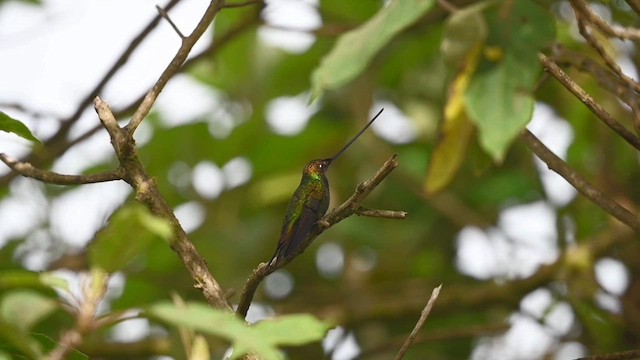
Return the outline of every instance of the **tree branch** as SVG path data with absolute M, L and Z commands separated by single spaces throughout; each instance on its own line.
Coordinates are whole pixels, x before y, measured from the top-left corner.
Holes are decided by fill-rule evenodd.
M 640 40 L 640 29 L 629 27 L 624 27 L 617 25 L 612 25 L 607 22 L 598 15 L 592 11 L 584 0 L 569 0 L 577 13 L 578 12 L 592 24 L 598 28 L 601 31 L 609 36 L 621 39 L 636 40 L 636 41 Z
M 407 212 L 403 211 L 384 210 L 370 209 L 359 206 L 354 213 L 359 216 L 375 217 L 379 218 L 398 219 L 406 219 L 407 215 Z
M 147 174 L 135 151 L 135 144 L 130 134 L 120 127 L 108 106 L 103 100 L 98 97 L 95 100 L 95 108 L 103 125 L 110 135 L 113 147 L 124 171 L 123 179 L 135 189 L 136 199 L 146 205 L 154 214 L 170 221 L 174 229 L 175 237 L 170 244 L 171 248 L 176 252 L 195 281 L 195 287 L 200 289 L 207 302 L 215 308 L 232 311 L 231 306 L 225 297 L 222 289 L 209 271 L 205 262 L 188 238 L 186 233 L 179 223 L 172 210 L 161 195 L 153 178 Z
M 619 76 L 609 69 L 601 65 L 597 62 L 583 54 L 569 49 L 559 44 L 555 44 L 553 48 L 553 53 L 552 57 L 554 62 L 559 65 L 569 65 L 580 71 L 588 73 L 595 79 L 599 86 L 605 89 L 619 98 L 628 105 L 632 107 L 640 101 L 637 95 Z
M 181 46 L 174 57 L 163 72 L 151 90 L 146 95 L 144 99 L 125 128 L 129 134 L 133 134 L 142 121 L 147 116 L 160 93 L 168 82 L 180 69 L 187 58 L 191 50 L 197 41 L 209 26 L 217 14 L 222 8 L 224 4 L 224 0 L 212 0 L 200 21 L 189 36 L 183 38 Z
M 413 342 L 426 321 L 431 310 L 433 306 L 439 295 L 442 285 L 440 285 L 434 289 L 426 305 L 422 311 L 419 319 L 414 328 L 396 355 L 394 360 L 401 360 L 404 356 Z
M 35 179 L 47 183 L 61 185 L 75 185 L 95 183 L 105 182 L 118 180 L 122 180 L 123 172 L 119 167 L 116 171 L 95 174 L 83 175 L 66 175 L 40 169 L 36 168 L 29 163 L 20 162 L 10 157 L 3 153 L 0 153 L 0 160 L 17 173 L 23 176 Z
M 623 73 L 619 65 L 609 54 L 605 48 L 596 37 L 591 32 L 587 27 L 587 21 L 594 25 L 593 20 L 590 16 L 592 15 L 603 21 L 600 17 L 594 14 L 582 0 L 570 0 L 575 12 L 580 33 L 591 47 L 598 53 L 605 63 L 625 84 L 636 91 L 640 91 L 640 85 L 632 79 Z
M 227 44 L 229 43 L 254 25 L 258 23 L 259 19 L 259 14 L 257 13 L 238 22 L 234 27 L 215 39 L 211 45 L 201 52 L 189 58 L 180 69 L 179 73 L 184 71 L 197 62 L 205 58 L 211 58 Z M 73 146 L 88 139 L 104 127 L 98 124 L 76 138 L 68 142 L 64 146 L 58 147 L 60 149 L 56 155 L 60 155 Z M 121 117 L 134 111 L 141 104 L 146 95 L 143 94 L 126 106 L 113 113 L 117 117 Z
M 319 222 L 324 226 L 316 226 L 304 243 L 292 256 L 272 266 L 267 263 L 260 263 L 252 272 L 243 289 L 236 312 L 241 318 L 245 318 L 253 299 L 256 289 L 265 277 L 286 265 L 295 258 L 304 252 L 309 245 L 322 233 L 329 228 L 348 217 L 356 213 L 361 209 L 360 205 L 369 195 L 398 165 L 395 153 L 390 159 L 385 162 L 372 178 L 361 183 L 357 186 L 353 195 L 337 208 L 328 213 Z M 390 218 L 404 219 L 406 216 L 406 212 L 398 212 L 392 211 L 393 215 L 399 217 L 384 216 Z
M 165 9 L 158 5 L 156 5 L 156 8 L 162 18 L 164 18 L 170 25 L 180 38 L 184 40 L 186 38 L 185 37 L 174 22 L 172 21 L 167 12 Z
M 71 128 L 79 119 L 84 112 L 86 108 L 92 104 L 94 98 L 100 93 L 116 74 L 128 61 L 130 57 L 143 41 L 155 28 L 159 23 L 162 17 L 159 14 L 144 27 L 139 34 L 134 37 L 128 46 L 103 76 L 93 89 L 88 92 L 80 102 L 71 116 L 61 121 L 60 127 L 54 135 L 45 141 L 42 148 L 48 150 L 45 152 L 33 152 L 21 161 L 32 163 L 39 167 L 45 164 L 63 153 L 69 148 L 68 143 L 67 136 Z M 17 174 L 12 172 L 0 178 L 0 186 L 8 184 Z M 165 7 L 166 11 L 172 8 L 182 0 L 172 0 Z M 96 131 L 101 128 L 97 126 Z
M 597 205 L 615 218 L 633 229 L 637 232 L 640 232 L 640 221 L 637 215 L 631 212 L 613 200 L 606 196 L 594 187 L 561 159 L 552 152 L 534 135 L 530 131 L 526 130 L 521 134 L 521 138 L 533 153 L 546 163 L 549 168 L 561 176 L 581 193 Z
M 614 119 L 611 114 L 610 114 L 565 73 L 559 66 L 545 55 L 541 53 L 538 56 L 546 70 L 553 76 L 568 90 L 582 102 L 601 120 L 608 126 L 622 137 L 626 141 L 631 145 L 638 150 L 640 150 L 640 139 Z

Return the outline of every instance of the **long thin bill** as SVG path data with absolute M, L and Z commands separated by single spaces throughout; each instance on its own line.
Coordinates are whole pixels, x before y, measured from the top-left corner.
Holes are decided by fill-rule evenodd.
M 332 157 L 331 156 L 330 160 L 333 161 L 337 158 L 354 142 L 363 134 L 384 110 L 384 108 L 382 108 L 353 138 L 337 153 Z

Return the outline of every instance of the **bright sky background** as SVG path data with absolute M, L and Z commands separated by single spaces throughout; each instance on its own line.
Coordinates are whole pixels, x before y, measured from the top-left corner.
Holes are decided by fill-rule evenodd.
M 79 101 L 98 81 L 133 37 L 156 13 L 156 1 L 146 0 L 45 0 L 43 7 L 8 1 L 0 10 L 0 109 L 25 122 L 38 138 L 46 138 L 58 128 L 55 119 L 71 115 Z M 509 279 L 529 276 L 542 264 L 554 262 L 558 256 L 555 209 L 572 201 L 577 192 L 538 160 L 538 168 L 548 200 L 531 203 L 506 204 L 497 224 L 490 229 L 464 228 L 457 237 L 457 264 L 461 272 L 480 279 Z M 110 214 L 130 193 L 129 187 L 121 182 L 83 186 L 67 192 L 47 204 L 40 191 L 41 185 L 33 180 L 18 179 L 11 184 L 11 195 L 0 203 L 0 246 L 10 239 L 23 236 L 42 223 L 49 222 L 54 235 L 79 248 L 89 240 Z M 504 336 L 480 340 L 473 355 L 473 359 L 494 358 L 528 359 L 558 345 L 558 358 L 580 357 L 585 351 L 577 344 L 554 344 L 553 333 L 566 333 L 574 315 L 568 305 L 555 306 L 553 312 L 544 313 L 554 300 L 548 290 L 540 289 L 525 298 L 521 305 L 523 312 L 514 313 L 509 321 L 514 327 Z M 101 95 L 114 109 L 149 89 L 179 47 L 179 38 L 164 21 L 141 46 L 126 66 Z M 205 114 L 219 111 L 220 93 L 181 75 L 172 80 L 160 97 L 156 107 L 175 125 L 191 122 Z M 215 199 L 223 190 L 250 182 L 252 169 L 248 159 L 237 158 L 224 165 L 204 161 L 192 169 L 177 168 L 172 182 L 191 183 L 204 198 Z M 266 121 L 275 133 L 292 136 L 300 133 L 318 108 L 308 108 L 308 92 L 274 99 L 267 110 Z M 321 19 L 316 10 L 317 0 L 273 0 L 263 13 L 266 20 L 279 27 L 310 29 L 321 26 Z M 545 104 L 538 104 L 529 129 L 560 156 L 564 157 L 573 139 L 572 127 Z M 384 142 L 409 143 L 415 140 L 418 131 L 413 121 L 391 102 L 379 98 L 371 110 L 372 114 L 385 107 L 384 120 L 374 123 L 373 130 Z M 112 150 L 106 133 L 102 132 L 67 153 L 54 164 L 54 171 L 76 173 L 111 156 Z M 265 27 L 258 32 L 264 43 L 295 53 L 305 52 L 316 41 L 312 35 Z M 628 284 L 626 269 L 614 259 L 603 259 L 597 266 L 597 278 L 611 294 L 620 294 Z M 192 29 L 207 5 L 207 1 L 185 1 L 169 13 L 184 34 Z M 319 271 L 327 277 L 341 274 L 343 254 L 339 245 L 328 242 L 320 248 L 317 257 Z M 176 212 L 188 232 L 201 226 L 205 216 L 203 207 L 194 201 L 178 206 Z M 340 346 L 333 359 L 350 359 L 358 350 L 356 338 L 350 334 L 344 342 L 335 342 L 345 330 L 338 328 L 324 342 L 325 347 Z M 37 233 L 28 240 L 37 249 L 27 259 L 28 268 L 41 270 L 47 261 L 47 234 Z M 294 289 L 294 277 L 284 271 L 267 280 L 267 289 L 275 297 L 285 296 Z M 0 132 L 0 151 L 17 158 L 29 151 L 29 144 L 13 135 Z M 118 339 L 136 339 L 148 329 L 147 321 L 138 320 L 122 325 L 115 335 Z M 75 137 L 99 121 L 90 109 L 84 114 L 73 132 Z M 18 104 L 45 115 L 38 119 L 1 104 Z M 216 124 L 223 132 L 212 132 L 212 136 L 223 136 L 234 128 L 229 114 L 225 124 Z M 253 307 L 250 316 L 254 319 L 272 315 L 268 308 Z M 139 132 L 140 142 L 152 141 L 152 134 L 143 126 Z M 196 47 L 194 53 L 211 41 L 208 32 Z M 113 279 L 113 288 L 120 288 L 125 279 Z M 614 301 L 602 294 L 613 310 L 618 306 Z M 374 253 L 367 266 L 376 266 Z M 0 165 L 0 175 L 9 170 Z

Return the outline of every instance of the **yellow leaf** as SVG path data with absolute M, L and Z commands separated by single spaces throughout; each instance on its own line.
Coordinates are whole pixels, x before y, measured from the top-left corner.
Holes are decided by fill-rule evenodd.
M 430 164 L 425 184 L 425 191 L 430 194 L 440 191 L 450 183 L 457 173 L 462 163 L 474 128 L 465 111 L 464 94 L 480 60 L 483 48 L 483 44 L 479 43 L 466 55 L 462 70 L 455 78 L 451 86 L 448 99 L 444 111 L 444 121 L 442 129 L 442 136 L 434 151 Z

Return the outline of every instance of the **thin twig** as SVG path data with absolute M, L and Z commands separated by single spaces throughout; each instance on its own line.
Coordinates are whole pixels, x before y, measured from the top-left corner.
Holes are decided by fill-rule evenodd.
M 241 318 L 245 318 L 258 286 L 265 277 L 282 267 L 304 252 L 309 245 L 323 232 L 335 224 L 356 213 L 361 207 L 360 205 L 368 196 L 398 165 L 395 153 L 390 159 L 386 161 L 372 178 L 359 184 L 356 188 L 354 194 L 341 205 L 324 216 L 318 223 L 322 223 L 325 226 L 317 226 L 309 235 L 302 246 L 290 257 L 286 258 L 282 261 L 270 266 L 266 263 L 260 263 L 252 272 L 244 286 L 236 312 Z M 394 218 L 402 219 L 405 217 L 389 217 Z
M 55 134 L 44 142 L 42 148 L 48 150 L 45 152 L 33 152 L 21 161 L 35 164 L 40 167 L 63 153 L 69 147 L 64 145 L 68 143 L 67 135 L 69 131 L 82 115 L 88 106 L 92 104 L 94 98 L 100 93 L 116 74 L 127 62 L 132 54 L 147 37 L 159 23 L 162 17 L 157 15 L 132 39 L 128 46 L 116 60 L 99 81 L 82 99 L 71 116 L 61 121 L 60 126 Z M 14 171 L 0 178 L 0 186 L 6 185 L 17 175 Z M 182 0 L 172 0 L 164 7 L 168 11 Z
M 212 44 L 199 53 L 189 58 L 180 69 L 179 73 L 186 71 L 191 66 L 203 59 L 210 58 L 214 56 L 222 49 L 233 40 L 255 25 L 259 22 L 259 12 L 240 21 L 232 28 L 220 36 L 215 38 Z M 102 129 L 102 125 L 98 124 L 76 138 L 68 142 L 65 146 L 61 147 L 58 155 L 61 155 L 65 151 L 75 145 L 86 140 Z M 114 112 L 114 115 L 119 118 L 127 114 L 131 114 L 144 100 L 145 94 L 143 94 L 126 106 Z
M 166 20 L 181 39 L 185 39 L 185 37 L 174 22 L 172 20 L 169 16 L 167 11 L 165 9 L 158 5 L 156 5 L 156 8 L 160 15 L 161 16 Z
M 355 212 L 356 215 L 362 216 L 382 218 L 395 219 L 406 219 L 407 215 L 407 212 L 403 211 L 383 210 L 363 208 L 361 205 Z
M 540 53 L 538 56 L 547 71 L 553 76 L 568 90 L 582 102 L 601 120 L 608 126 L 622 137 L 626 141 L 635 148 L 640 150 L 640 139 L 630 131 L 623 126 L 597 102 L 576 83 L 554 62 L 545 55 Z
M 174 57 L 160 76 L 153 87 L 147 94 L 130 121 L 125 128 L 129 134 L 133 134 L 142 121 L 147 116 L 160 93 L 164 88 L 167 83 L 180 69 L 187 58 L 191 50 L 200 37 L 202 36 L 224 4 L 224 0 L 212 0 L 201 19 L 190 35 L 182 39 L 182 44 Z
M 588 73 L 595 79 L 599 86 L 610 92 L 619 98 L 629 106 L 640 101 L 638 97 L 629 86 L 612 71 L 596 61 L 581 53 L 569 49 L 559 44 L 553 45 L 553 53 L 552 55 L 553 61 L 560 65 L 568 65 L 572 66 L 578 70 Z
M 591 10 L 587 3 L 583 0 L 570 0 L 571 4 L 573 5 L 575 10 L 579 11 L 587 20 L 601 31 L 609 36 L 619 38 L 619 39 L 640 40 L 640 29 L 629 27 L 624 27 L 617 25 L 608 23 L 597 14 Z
M 409 336 L 396 355 L 394 360 L 401 360 L 404 356 L 413 342 L 416 337 L 426 321 L 431 310 L 433 306 L 439 295 L 442 285 L 442 284 L 433 290 L 428 302 L 422 311 L 419 319 Z
M 29 163 L 20 162 L 10 157 L 3 153 L 0 153 L 0 160 L 17 173 L 23 176 L 35 179 L 47 183 L 61 185 L 75 185 L 96 183 L 120 180 L 122 179 L 123 173 L 120 168 L 114 171 L 95 174 L 83 175 L 66 175 L 40 169 L 36 168 Z
M 534 135 L 530 131 L 526 130 L 521 134 L 521 138 L 534 154 L 547 164 L 548 168 L 559 174 L 577 190 L 597 205 L 612 216 L 633 229 L 637 232 L 640 232 L 640 220 L 638 216 L 616 202 L 602 193 L 594 187 L 578 173 L 570 167 L 561 159 L 552 152 Z
M 640 85 L 631 78 L 622 72 L 622 70 L 618 64 L 609 54 L 609 53 L 596 37 L 591 32 L 587 27 L 585 16 L 585 12 L 589 12 L 589 11 L 585 4 L 578 0 L 572 0 L 571 2 L 575 12 L 580 34 L 584 37 L 588 44 L 598 53 L 605 63 L 627 86 L 632 88 L 636 91 L 640 91 Z
M 562 65 L 566 64 L 591 75 L 596 81 L 598 85 L 616 96 L 631 108 L 633 116 L 633 122 L 636 134 L 640 134 L 640 98 L 635 90 L 634 92 L 633 86 L 609 69 L 601 65 L 597 62 L 582 54 L 568 49 L 559 44 L 555 44 L 553 48 L 553 58 L 555 62 Z

